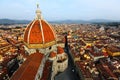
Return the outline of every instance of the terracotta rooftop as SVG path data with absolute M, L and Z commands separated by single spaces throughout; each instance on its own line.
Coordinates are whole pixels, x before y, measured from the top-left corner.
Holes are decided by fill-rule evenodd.
M 88 72 L 90 71 L 85 68 L 85 63 L 84 62 L 76 61 L 76 65 L 78 66 L 79 70 L 81 70 L 82 74 L 85 78 L 92 78 L 92 76 L 90 72 Z
M 58 46 L 57 49 L 57 53 L 60 54 L 64 53 L 64 49 L 62 47 Z
M 35 54 L 31 54 L 27 59 L 15 73 L 11 78 L 11 80 L 34 80 L 35 78 L 35 76 L 37 72 L 43 58 L 43 54 L 39 53 L 33 53 Z
M 120 47 L 114 46 L 108 46 L 107 49 L 112 52 L 120 52 Z
M 120 69 L 120 61 L 115 58 L 109 60 L 111 61 L 108 61 L 106 57 L 105 59 L 101 59 L 101 63 L 105 63 L 109 68 L 114 75 L 118 77 L 119 77 L 120 73 L 119 71 Z
M 2 68 L 4 69 L 0 70 L 0 80 L 3 80 L 3 76 L 5 76 L 7 72 L 7 69 L 6 68 Z
M 106 64 L 98 64 L 97 67 L 97 69 L 102 73 L 100 74 L 104 75 L 105 79 L 107 79 L 111 77 L 112 78 L 116 78 L 116 77 Z
M 86 48 L 91 48 L 91 46 L 89 45 L 87 45 Z
M 51 62 L 47 60 L 44 67 L 42 78 L 39 80 L 49 80 L 50 78 L 51 71 L 52 67 L 52 62 Z
M 56 57 L 57 54 L 55 52 L 51 52 L 49 56 L 51 58 Z
M 108 53 L 107 52 L 103 52 L 103 54 L 106 58 L 108 55 Z

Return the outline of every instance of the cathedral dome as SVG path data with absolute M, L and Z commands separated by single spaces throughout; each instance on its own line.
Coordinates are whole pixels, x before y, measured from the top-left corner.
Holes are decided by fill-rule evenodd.
M 51 25 L 46 22 L 46 21 L 41 18 L 41 12 L 38 8 L 36 11 L 36 19 L 31 22 L 27 27 L 24 34 L 24 41 L 28 48 L 45 48 L 53 45 L 56 44 L 56 36 L 54 31 Z

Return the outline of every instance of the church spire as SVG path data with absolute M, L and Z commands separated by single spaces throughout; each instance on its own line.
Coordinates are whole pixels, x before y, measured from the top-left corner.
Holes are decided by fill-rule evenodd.
M 41 12 L 39 8 L 39 4 L 37 4 L 36 16 L 36 19 L 41 19 Z

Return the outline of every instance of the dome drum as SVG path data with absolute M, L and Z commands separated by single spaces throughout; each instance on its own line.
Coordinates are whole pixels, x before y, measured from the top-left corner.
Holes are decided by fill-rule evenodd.
M 47 43 L 41 44 L 29 44 L 25 42 L 23 43 L 30 49 L 32 49 L 35 48 L 33 49 L 37 48 L 35 49 L 40 48 L 46 48 L 55 44 L 56 44 L 56 41 L 52 41 Z

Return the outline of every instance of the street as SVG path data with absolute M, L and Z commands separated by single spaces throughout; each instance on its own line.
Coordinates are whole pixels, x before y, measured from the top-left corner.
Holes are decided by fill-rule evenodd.
M 81 80 L 77 78 L 74 67 L 73 62 L 69 54 L 69 51 L 67 51 L 68 57 L 69 58 L 68 63 L 68 68 L 63 72 L 59 74 L 55 77 L 55 80 Z

